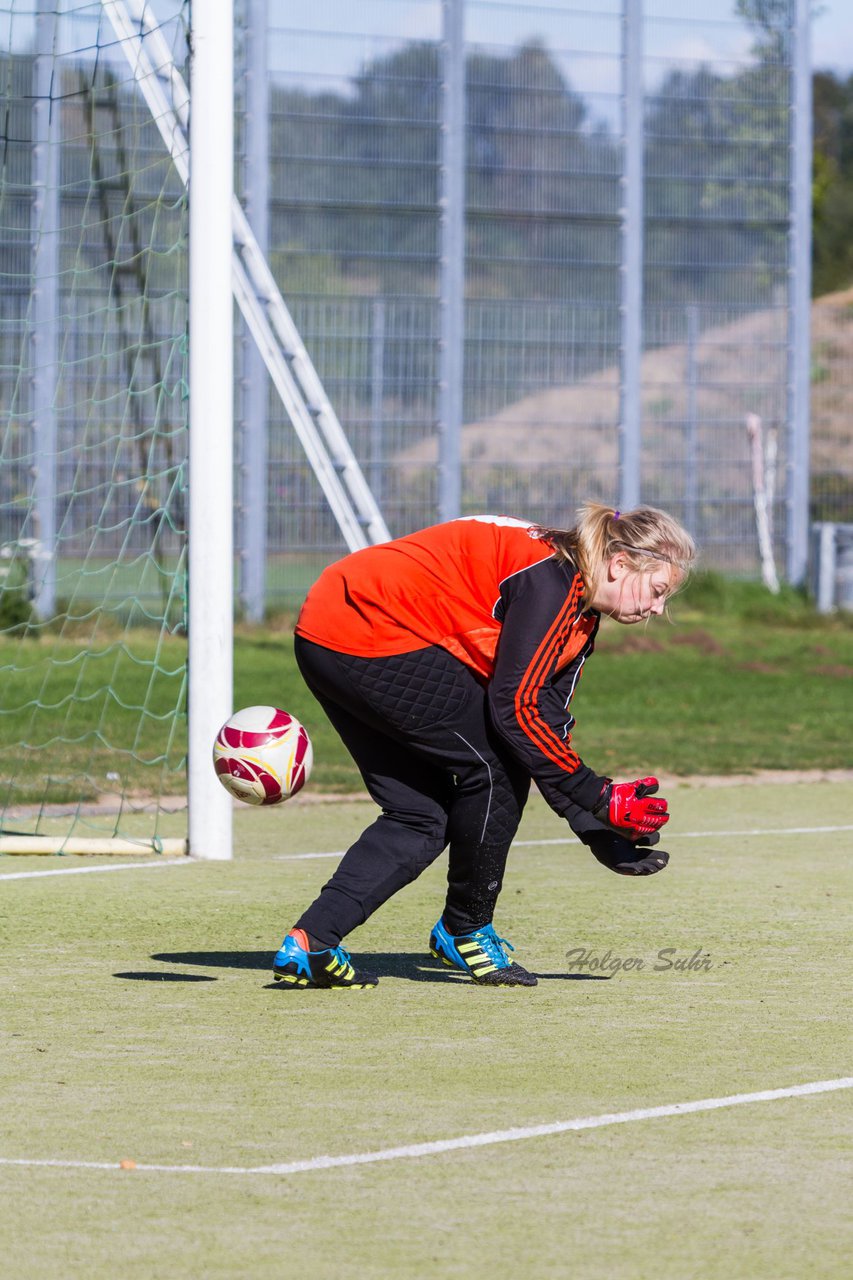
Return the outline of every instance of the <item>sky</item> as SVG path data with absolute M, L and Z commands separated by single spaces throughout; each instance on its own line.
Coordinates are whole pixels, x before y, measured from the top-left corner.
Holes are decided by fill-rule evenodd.
M 834 0 L 824 5 L 813 20 L 812 35 L 812 59 L 815 69 L 830 69 L 845 75 L 853 73 L 853 13 L 850 6 L 850 0 Z
M 813 8 L 812 37 L 812 62 L 815 69 L 829 69 L 845 75 L 853 73 L 853 7 L 850 0 L 817 0 Z M 724 17 L 731 13 L 733 6 L 732 0 L 703 0 L 701 11 L 709 17 Z M 684 53 L 689 53 L 690 35 L 685 37 Z M 676 9 L 676 5 L 670 5 L 670 13 Z M 697 46 L 701 45 L 701 37 L 696 42 Z M 690 5 L 684 8 L 688 13 Z
M 440 39 L 442 6 L 439 0 L 359 0 L 356 8 L 347 0 L 266 0 L 269 14 L 267 52 L 272 74 L 315 83 L 354 76 L 362 66 L 389 54 L 408 41 Z M 507 50 L 533 38 L 540 38 L 555 55 L 574 89 L 591 94 L 618 76 L 622 0 L 465 0 L 465 41 L 480 47 Z M 735 0 L 642 0 L 645 83 L 650 90 L 675 65 L 708 64 L 721 74 L 732 73 L 748 56 L 755 36 L 747 24 L 734 16 Z M 812 33 L 813 67 L 853 75 L 853 3 L 849 0 L 814 0 Z
M 357 6 L 347 0 L 266 0 L 268 16 L 268 56 L 272 73 L 299 68 L 303 76 L 350 77 L 364 64 L 409 40 L 435 40 L 441 36 L 441 0 L 358 0 Z M 613 74 L 604 68 L 618 56 L 621 0 L 465 0 L 465 37 L 471 43 L 506 48 L 538 36 L 559 54 L 574 88 L 589 92 L 600 78 Z M 643 36 L 647 81 L 662 77 L 673 63 L 708 63 L 721 71 L 747 56 L 752 36 L 745 23 L 733 20 L 734 0 L 641 0 L 644 15 Z M 852 0 L 813 0 L 812 62 L 815 69 L 829 69 L 846 76 L 853 73 L 853 7 Z M 31 44 L 36 0 L 0 0 L 0 47 L 26 47 Z M 85 13 L 95 41 L 100 7 L 95 0 L 58 0 L 59 11 Z M 181 9 L 181 0 L 149 0 L 157 15 L 167 20 Z

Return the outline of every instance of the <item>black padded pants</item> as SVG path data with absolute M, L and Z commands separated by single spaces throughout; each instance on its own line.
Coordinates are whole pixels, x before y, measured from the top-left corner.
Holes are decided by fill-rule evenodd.
M 364 659 L 334 652 L 297 636 L 295 649 L 301 672 L 358 766 L 368 791 L 383 812 L 350 848 L 318 897 L 297 922 L 317 948 L 335 946 L 395 893 L 413 880 L 449 846 L 448 887 L 443 918 L 451 934 L 465 933 L 491 922 L 509 851 L 529 792 L 529 776 L 508 754 L 490 726 L 485 687 L 465 665 L 438 646 L 387 658 Z

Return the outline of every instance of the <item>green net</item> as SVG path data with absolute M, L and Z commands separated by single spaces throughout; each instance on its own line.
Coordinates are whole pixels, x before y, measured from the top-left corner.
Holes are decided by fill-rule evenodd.
M 4 118 L 0 203 L 0 756 L 1 849 L 9 851 L 20 834 L 48 837 L 64 852 L 84 841 L 125 838 L 146 849 L 183 834 L 186 781 L 185 499 L 187 430 L 187 216 L 185 191 L 100 4 L 0 0 L 0 109 Z M 186 64 L 186 4 L 167 0 L 155 8 L 177 67 Z

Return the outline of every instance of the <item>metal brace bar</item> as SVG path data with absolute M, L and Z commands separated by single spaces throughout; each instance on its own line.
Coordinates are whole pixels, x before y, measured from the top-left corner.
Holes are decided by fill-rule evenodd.
M 350 550 L 391 539 L 389 530 L 266 261 L 236 196 L 231 204 L 234 241 L 232 282 L 234 294 L 286 411 Z M 187 136 L 190 96 L 155 18 L 143 0 L 102 0 L 103 10 L 111 24 L 183 184 L 188 185 L 190 149 Z

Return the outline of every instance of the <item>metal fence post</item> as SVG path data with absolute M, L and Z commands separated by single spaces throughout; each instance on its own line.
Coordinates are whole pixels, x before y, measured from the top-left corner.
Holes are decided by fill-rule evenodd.
M 54 49 L 57 21 L 56 6 L 47 0 L 39 0 L 36 22 L 36 55 L 33 66 L 33 107 L 32 200 L 31 216 L 33 288 L 30 351 L 32 383 L 32 441 L 35 511 L 34 532 L 38 543 L 33 561 L 34 605 L 40 617 L 49 618 L 56 612 L 56 517 L 58 439 L 55 397 L 58 360 L 57 326 L 59 322 L 59 160 L 61 92 L 53 93 L 55 68 Z
M 644 214 L 642 40 L 642 0 L 623 0 L 622 29 L 622 111 L 623 165 L 621 181 L 622 257 L 620 267 L 621 292 L 620 405 L 619 441 L 619 504 L 625 510 L 638 505 L 641 493 L 641 381 L 643 281 L 643 218 Z
M 257 622 L 263 620 L 266 598 L 267 540 L 268 404 L 269 386 L 267 372 L 262 356 L 244 321 L 241 327 L 241 396 L 240 453 L 241 483 L 237 533 L 238 541 L 240 604 L 248 621 Z M 246 85 L 244 198 L 246 214 L 262 251 L 267 252 L 269 236 L 268 196 L 269 140 L 267 66 L 267 0 L 249 0 L 249 18 L 245 34 L 245 81 Z
M 810 29 L 810 0 L 796 0 L 793 32 L 791 123 L 790 133 L 791 173 L 788 298 L 788 433 L 786 495 L 787 576 L 790 583 L 800 585 L 806 577 L 808 553 L 810 467 L 810 379 L 811 363 L 810 340 L 811 278 L 812 107 Z
M 465 89 L 464 0 L 442 0 L 441 97 L 441 162 L 439 308 L 440 315 L 439 362 L 439 514 L 441 519 L 452 519 L 459 514 L 461 506 L 461 431 L 463 404 L 464 351 L 465 228 Z
M 685 493 L 684 506 L 686 527 L 694 536 L 698 536 L 698 445 L 697 401 L 698 379 L 697 350 L 699 335 L 699 309 L 694 303 L 686 307 L 686 326 L 687 366 L 686 370 L 687 392 L 687 412 L 685 454 Z
M 370 396 L 370 443 L 368 469 L 369 484 L 380 507 L 383 501 L 385 466 L 384 418 L 386 303 L 384 298 L 374 298 L 372 305 Z

